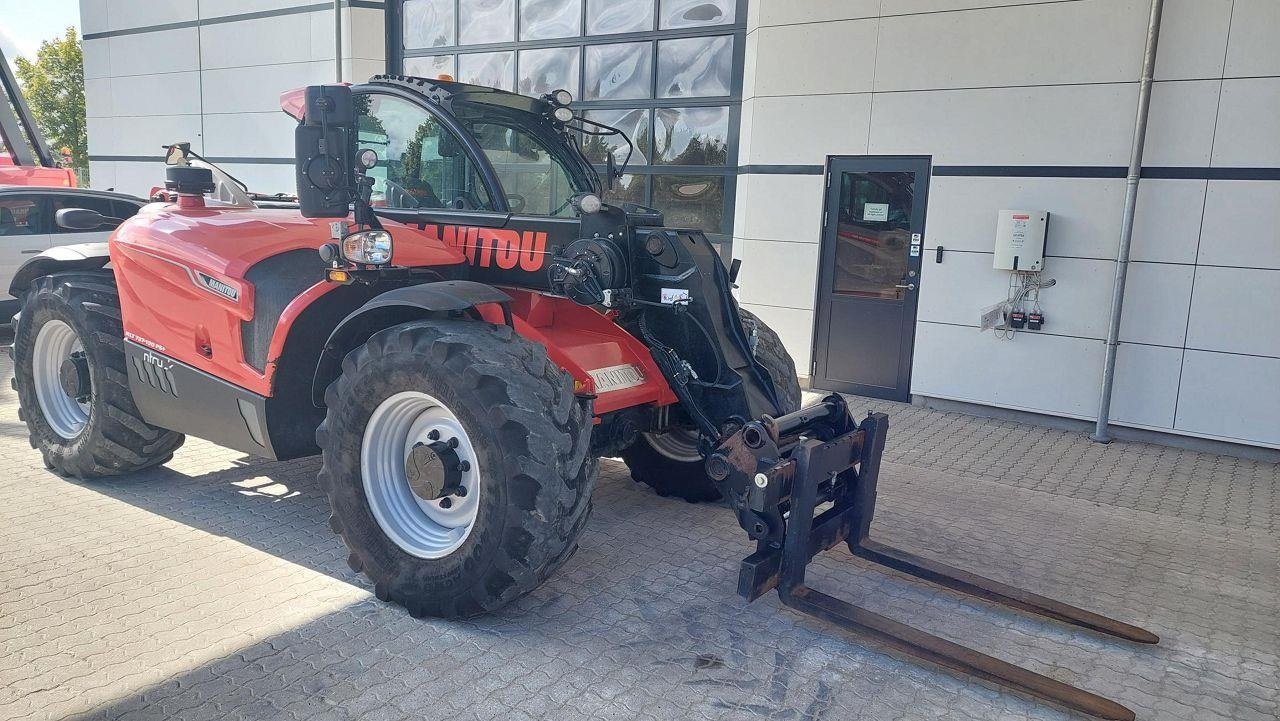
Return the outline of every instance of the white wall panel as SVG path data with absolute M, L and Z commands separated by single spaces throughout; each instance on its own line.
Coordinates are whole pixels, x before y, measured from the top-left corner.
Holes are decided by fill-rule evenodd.
M 116 161 L 90 161 L 89 165 L 92 187 L 96 189 L 111 189 L 116 188 Z
M 199 72 L 191 71 L 151 75 L 131 75 L 112 78 L 113 107 L 114 115 L 121 117 L 128 116 L 200 114 L 201 110 L 199 86 Z
M 1280 370 L 1280 358 L 1266 358 L 1187 350 L 1182 369 L 1182 379 L 1177 412 L 1176 427 L 1180 430 L 1201 434 L 1280 446 Z
M 981 333 L 975 328 L 922 322 L 918 324 L 915 343 L 912 388 L 914 394 L 938 397 L 1072 417 L 1095 417 L 1104 342 L 1027 332 L 1017 334 L 1013 340 L 1002 340 L 989 332 Z
M 311 16 L 319 13 L 308 13 L 255 19 L 206 25 L 200 28 L 200 50 L 202 67 L 206 69 L 265 65 L 300 62 L 322 59 L 313 56 Z M 331 23 L 328 38 L 328 57 L 333 57 L 333 37 Z
M 110 43 L 108 38 L 82 40 L 81 45 L 85 79 L 90 79 L 111 77 L 112 73 L 110 57 Z
M 1264 356 L 1280 357 L 1280 284 L 1280 270 L 1262 270 L 1201 266 L 1196 269 L 1195 285 L 1187 341 L 1187 348 Z
M 755 314 L 776 331 L 795 362 L 800 376 L 808 376 L 811 363 L 812 335 L 814 316 L 812 311 L 752 304 L 748 302 L 741 306 Z
M 202 92 L 204 105 L 212 112 L 224 113 L 280 111 L 279 98 L 282 92 L 311 84 L 332 82 L 334 78 L 334 69 L 332 60 L 315 62 L 260 66 L 252 69 L 253 82 L 246 82 L 245 70 L 240 68 L 213 69 L 204 71 Z
M 179 115 L 175 116 L 150 116 L 99 118 L 92 119 L 89 127 L 90 137 L 94 138 L 91 142 L 91 153 L 95 155 L 115 155 L 159 157 L 163 154 L 162 145 L 173 142 L 191 141 L 194 148 L 200 149 L 201 118 L 197 115 Z M 163 184 L 161 176 L 159 184 Z
M 819 243 L 823 203 L 824 177 L 820 175 L 785 175 L 758 174 L 749 176 L 750 195 L 741 216 L 742 225 L 735 225 L 735 235 L 758 240 L 780 240 L 813 243 Z
M 1216 265 L 1280 269 L 1280 181 L 1209 181 L 1199 262 L 1208 265 Z
M 1122 342 L 1182 347 L 1185 341 L 1194 272 L 1194 266 L 1135 262 L 1129 264 L 1120 336 Z M 1106 301 L 1101 309 L 1104 314 L 1109 311 L 1112 277 L 1107 277 L 1101 285 Z M 1109 272 L 1114 273 L 1114 265 L 1109 262 Z
M 1223 82 L 1213 160 L 1213 166 L 1254 167 L 1280 167 L 1280 77 L 1265 78 L 1231 79 Z
M 941 245 L 948 249 L 989 252 L 993 250 L 998 212 L 1002 209 L 1045 209 L 1051 212 L 1045 251 L 1050 255 L 1101 258 L 1114 258 L 1123 206 L 1125 183 L 1120 179 L 1042 178 L 999 178 L 952 176 L 934 176 L 930 182 L 925 248 L 931 249 Z
M 265 113 L 209 114 L 204 115 L 204 153 L 214 157 L 292 158 L 294 154 L 294 130 L 297 124 L 295 120 L 284 113 L 278 111 Z
M 1138 89 L 1135 84 L 1097 85 L 909 92 L 877 94 L 873 108 L 870 152 L 876 154 L 933 154 L 935 164 L 990 165 L 1127 165 Z
M 102 78 L 86 79 L 84 85 L 86 112 L 86 117 L 101 117 L 113 115 L 113 100 L 112 79 L 108 77 Z
M 115 163 L 115 189 L 120 192 L 128 193 L 142 197 L 147 197 L 151 188 L 164 185 L 165 167 L 162 161 L 146 162 L 120 161 Z M 94 178 L 94 187 L 100 187 L 98 179 Z
M 753 137 L 749 145 L 740 149 L 739 164 L 825 164 L 827 155 L 863 155 L 867 153 L 871 103 L 871 95 L 866 93 L 798 96 L 760 97 L 750 100 L 750 131 Z
M 1222 76 L 1228 34 L 1231 22 L 1233 0 L 1165 0 L 1157 57 L 1156 80 L 1218 78 Z
M 1183 356 L 1183 349 L 1131 344 L 1122 344 L 1117 350 L 1116 373 L 1110 417 L 1116 422 L 1160 428 L 1173 428 Z M 1093 370 L 1100 376 L 1102 370 L 1100 365 Z M 1096 409 L 1089 416 L 1096 417 Z
M 119 30 L 182 22 L 193 21 L 199 17 L 198 0 L 165 0 L 161 2 L 145 2 L 137 0 L 107 0 L 107 17 L 109 30 Z
M 876 48 L 876 19 L 774 27 L 762 27 L 753 34 L 757 47 L 757 59 L 752 85 L 746 85 L 746 96 L 866 92 L 871 90 Z
M 931 13 L 883 18 L 881 24 L 875 82 L 876 91 L 914 90 L 1077 83 L 1127 82 L 1138 77 L 1142 57 L 1130 49 L 1146 30 L 1149 3 L 1144 0 L 1083 0 L 1071 3 L 1051 3 L 945 13 Z
M 1220 86 L 1220 80 L 1160 82 L 1154 83 L 1144 156 L 1144 166 L 1184 166 L 1201 167 L 1209 165 L 1214 142 L 1214 134 Z
M 874 18 L 880 12 L 881 0 L 806 0 L 802 3 L 788 0 L 750 0 L 749 5 L 758 14 L 757 25 L 762 26 L 779 25 L 865 18 Z
M 82 35 L 102 32 L 106 30 L 108 26 L 107 12 L 108 0 L 79 0 L 80 24 L 80 31 Z
M 1200 238 L 1201 218 L 1205 205 L 1206 180 L 1143 179 L 1140 184 L 1131 252 L 1132 260 L 1173 263 L 1194 263 Z M 1114 258 L 1120 232 L 1121 214 L 1119 210 L 1106 209 L 1111 214 L 1110 233 L 1114 239 L 1104 257 Z
M 738 278 L 742 302 L 792 308 L 813 311 L 817 283 L 819 246 L 813 243 L 793 243 L 744 239 L 734 243 L 734 254 L 744 260 Z
M 158 32 L 150 32 L 116 36 L 107 38 L 110 50 L 110 74 L 116 77 L 196 70 L 199 66 L 197 30 L 194 26 Z M 169 92 L 191 91 L 188 87 L 174 86 Z M 156 92 L 162 92 L 162 88 L 157 87 Z
M 1231 22 L 1230 41 L 1227 51 L 1225 72 L 1227 77 L 1252 77 L 1268 75 L 1280 75 L 1280 45 L 1277 41 L 1277 31 L 1280 27 L 1280 3 L 1275 0 L 1234 0 Z
M 296 0 L 200 0 L 200 13 L 203 18 L 212 18 L 293 8 L 303 5 L 317 4 L 313 2 L 300 2 Z
M 1034 5 L 1043 4 L 1046 0 L 890 0 L 882 3 L 882 13 L 886 16 L 909 14 L 940 12 L 949 12 L 994 7 L 1009 7 L 1021 5 Z

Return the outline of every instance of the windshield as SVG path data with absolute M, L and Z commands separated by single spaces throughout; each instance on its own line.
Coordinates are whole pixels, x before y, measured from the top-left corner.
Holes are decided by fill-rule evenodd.
M 472 122 L 469 128 L 493 167 L 513 212 L 551 216 L 572 216 L 574 211 L 570 201 L 581 190 L 574 181 L 562 158 L 532 133 L 513 124 L 494 122 Z

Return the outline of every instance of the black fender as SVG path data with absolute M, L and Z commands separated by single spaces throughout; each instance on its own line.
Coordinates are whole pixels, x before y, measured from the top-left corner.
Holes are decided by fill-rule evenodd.
M 501 305 L 505 323 L 511 325 L 510 296 L 495 287 L 478 282 L 463 280 L 446 280 L 426 283 L 394 289 L 376 296 L 345 317 L 331 333 L 318 359 L 312 387 L 312 402 L 317 407 L 323 407 L 325 390 L 340 373 L 342 362 L 348 352 L 367 341 L 374 333 L 397 324 L 417 320 L 435 313 L 472 311 L 476 306 L 494 303 Z
M 100 269 L 110 262 L 108 242 L 97 242 L 53 247 L 27 260 L 14 275 L 9 288 L 9 294 L 16 298 L 22 298 L 34 280 L 43 276 L 62 271 Z

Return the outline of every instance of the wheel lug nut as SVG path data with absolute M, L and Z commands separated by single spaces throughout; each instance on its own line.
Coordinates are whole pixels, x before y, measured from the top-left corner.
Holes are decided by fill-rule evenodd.
M 427 435 L 428 439 L 432 441 L 437 441 L 440 437 L 440 431 L 433 429 Z
M 442 509 L 447 509 L 451 508 L 452 504 L 452 500 L 448 497 L 444 497 L 439 500 L 440 505 Z
M 457 448 L 459 444 L 458 437 L 451 437 L 447 443 L 449 448 Z
M 468 460 L 460 460 L 457 467 L 459 471 L 464 473 L 470 470 L 471 466 Z
M 460 498 L 463 498 L 467 496 L 468 492 L 465 487 L 459 486 L 456 490 L 454 494 Z

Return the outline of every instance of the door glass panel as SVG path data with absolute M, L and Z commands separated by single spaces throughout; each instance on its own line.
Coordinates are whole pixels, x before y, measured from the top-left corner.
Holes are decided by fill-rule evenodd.
M 458 56 L 458 79 L 463 82 L 492 87 L 510 91 L 514 90 L 514 51 L 462 54 Z
M 660 28 L 667 29 L 726 24 L 732 23 L 735 18 L 736 0 L 663 0 L 661 4 L 661 13 Z
M 663 40 L 658 43 L 658 95 L 665 98 L 684 97 L 716 97 L 729 95 L 731 90 L 733 41 L 733 36 L 719 36 Z
M 581 0 L 520 0 L 520 30 L 521 40 L 545 39 L 575 36 L 580 35 L 582 14 Z
M 584 99 L 591 100 L 642 99 L 650 96 L 652 81 L 652 42 L 591 45 L 585 47 L 586 81 Z
M 374 180 L 371 202 L 375 207 L 410 209 L 458 208 L 492 210 L 491 201 L 460 141 L 425 110 L 411 102 L 392 96 L 373 93 L 355 97 L 359 148 L 375 150 L 378 163 L 367 172 Z
M 655 110 L 656 159 L 658 163 L 680 165 L 723 165 L 727 163 L 729 112 L 728 107 L 698 107 L 694 108 L 671 109 L 665 108 Z
M 910 226 L 915 175 L 911 172 L 871 172 L 857 173 L 843 172 L 840 177 L 840 195 L 836 211 L 835 266 L 833 276 L 833 293 L 844 295 L 895 300 L 903 299 L 904 289 L 894 287 L 907 281 L 911 235 Z
M 507 42 L 515 40 L 515 0 L 460 0 L 459 4 L 458 41 L 459 45 L 470 45 L 499 42 Z
M 519 74 L 518 93 L 529 96 L 539 96 L 558 89 L 569 90 L 576 98 L 578 91 L 580 68 L 580 55 L 578 47 L 521 50 L 519 56 Z

